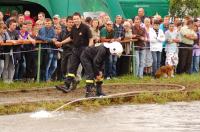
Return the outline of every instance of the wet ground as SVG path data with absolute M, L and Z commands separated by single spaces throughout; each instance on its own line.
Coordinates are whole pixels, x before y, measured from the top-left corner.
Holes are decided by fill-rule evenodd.
M 11 92 L 8 91 L 0 92 L 0 105 L 11 104 L 17 104 L 31 102 L 50 101 L 54 101 L 61 100 L 70 101 L 75 99 L 84 97 L 85 95 L 85 89 L 83 88 L 79 88 L 72 92 L 68 93 L 67 94 L 57 90 L 54 88 L 50 88 L 46 89 L 40 89 L 30 90 L 10 91 Z M 127 84 L 121 85 L 123 84 L 118 85 L 116 84 L 114 85 L 107 85 L 103 86 L 103 88 L 106 94 L 109 95 L 119 93 L 130 92 L 135 91 L 133 92 L 144 91 L 155 91 L 172 90 L 176 90 L 181 88 L 176 86 L 170 85 L 157 85 L 143 84 L 145 85 L 139 84 Z
M 190 103 L 182 102 L 178 103 L 170 103 L 163 105 L 154 104 L 140 105 L 125 105 L 105 107 L 101 109 L 97 110 L 91 110 L 86 112 L 79 109 L 75 110 L 77 111 L 69 112 L 58 113 L 50 118 L 40 119 L 30 118 L 31 113 L 25 114 L 14 115 L 4 116 L 0 116 L 0 132 L 200 132 L 200 102 L 188 102 Z

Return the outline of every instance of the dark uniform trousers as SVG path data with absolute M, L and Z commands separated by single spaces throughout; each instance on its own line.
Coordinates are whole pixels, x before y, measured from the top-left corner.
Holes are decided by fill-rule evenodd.
M 61 63 L 61 67 L 63 78 L 68 72 L 70 60 L 70 56 L 72 55 L 72 48 L 65 48 L 67 49 L 63 49 Z
M 65 76 L 70 79 L 71 78 L 75 78 L 79 64 L 81 63 L 81 59 L 80 58 L 82 53 L 86 47 L 80 47 L 78 48 L 73 48 L 72 51 L 72 55 L 70 57 L 70 61 L 69 59 L 70 62 L 68 70 L 68 74 Z

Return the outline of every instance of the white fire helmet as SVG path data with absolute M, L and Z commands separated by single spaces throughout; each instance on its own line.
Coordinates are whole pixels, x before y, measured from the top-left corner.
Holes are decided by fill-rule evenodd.
M 113 42 L 111 43 L 104 43 L 104 46 L 107 48 L 109 48 L 111 54 L 113 55 L 117 55 L 119 58 L 121 56 L 123 51 L 123 47 L 122 47 L 121 43 L 117 42 Z

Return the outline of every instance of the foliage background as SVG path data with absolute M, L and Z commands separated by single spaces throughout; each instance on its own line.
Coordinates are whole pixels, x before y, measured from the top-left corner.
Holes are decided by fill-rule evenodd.
M 200 16 L 200 0 L 169 0 L 170 8 L 170 14 L 173 16 L 178 16 L 182 18 L 183 17 L 186 15 L 190 15 L 194 17 L 196 17 Z

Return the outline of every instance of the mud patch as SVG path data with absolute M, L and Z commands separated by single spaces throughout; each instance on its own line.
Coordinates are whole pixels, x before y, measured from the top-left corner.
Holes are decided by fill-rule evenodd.
M 69 101 L 74 100 L 78 98 L 83 98 L 85 95 L 85 89 L 83 88 L 78 88 L 75 90 L 69 93 L 64 93 L 60 91 L 59 91 L 55 88 L 51 87 L 53 88 L 36 89 L 28 90 L 10 91 L 6 91 L 0 92 L 0 105 L 9 105 L 13 104 L 28 103 L 39 102 L 46 101 L 44 102 L 51 101 Z M 104 85 L 103 88 L 104 92 L 108 95 L 116 94 L 119 93 L 134 92 L 147 91 L 145 92 L 152 91 L 157 91 L 162 92 L 160 91 L 179 90 L 180 88 L 180 86 L 176 85 L 169 85 L 163 84 L 165 85 L 159 84 L 112 84 L 108 85 Z

